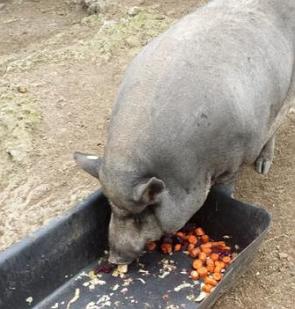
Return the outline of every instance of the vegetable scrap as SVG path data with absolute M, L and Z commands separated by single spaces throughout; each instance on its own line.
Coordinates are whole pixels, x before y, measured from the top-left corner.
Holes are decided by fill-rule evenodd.
M 80 295 L 80 290 L 81 289 L 77 288 L 76 287 L 74 297 L 69 301 L 66 307 L 66 309 L 68 309 L 72 306 L 70 305 L 74 303 L 79 299 Z
M 30 306 L 33 301 L 33 297 L 31 296 L 27 298 L 26 297 L 26 301 Z
M 128 272 L 128 265 L 126 264 L 121 264 L 117 266 L 117 269 L 119 273 L 124 273 L 124 274 Z
M 236 256 L 232 249 L 225 241 L 232 238 L 226 234 L 221 241 L 214 240 L 207 234 L 203 228 L 188 224 L 175 234 L 169 234 L 165 235 L 158 241 L 150 241 L 145 245 L 149 252 L 159 251 L 169 256 L 175 253 L 184 253 L 188 255 L 192 258 L 191 270 L 182 269 L 181 273 L 192 279 L 192 283 L 184 282 L 174 288 L 175 293 L 185 288 L 194 288 L 198 285 L 198 296 L 190 295 L 194 302 L 200 302 L 210 294 L 216 287 L 222 279 L 227 268 L 233 261 Z M 127 286 L 131 285 L 132 279 L 125 276 L 128 271 L 128 265 L 113 265 L 108 263 L 99 265 L 94 271 L 94 276 L 98 273 L 112 273 L 113 276 L 118 277 L 125 278 L 124 282 L 120 287 L 117 283 L 112 289 L 114 291 L 119 290 L 122 294 L 126 294 L 128 290 Z M 171 257 L 162 259 L 159 263 L 160 267 L 158 277 L 163 279 L 177 269 L 174 261 Z M 138 273 L 145 277 L 151 274 L 147 270 L 143 269 L 144 265 L 138 261 Z M 101 280 L 92 280 L 91 284 L 94 285 L 105 283 Z M 143 284 L 147 283 L 141 278 L 137 278 Z M 167 299 L 166 293 L 164 299 Z M 201 290 L 199 293 L 199 286 Z
M 204 299 L 204 295 L 211 293 L 221 280 L 226 269 L 232 262 L 235 256 L 230 247 L 223 241 L 215 241 L 208 236 L 202 227 L 197 227 L 197 228 L 185 226 L 182 230 L 178 231 L 175 235 L 164 235 L 160 241 L 151 241 L 147 243 L 147 247 L 148 251 L 160 250 L 162 253 L 171 255 L 174 252 L 186 252 L 192 259 L 192 266 L 193 270 L 190 273 L 190 278 L 194 281 L 200 280 L 201 284 L 201 293 L 196 301 L 200 301 Z M 227 236 L 223 239 L 228 239 L 231 237 Z

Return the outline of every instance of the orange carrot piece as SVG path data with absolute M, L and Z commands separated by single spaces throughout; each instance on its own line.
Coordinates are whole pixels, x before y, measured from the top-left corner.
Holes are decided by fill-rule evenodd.
M 194 269 L 191 273 L 191 276 L 192 280 L 198 280 L 199 278 L 199 273 L 195 270 Z
M 149 241 L 147 244 L 147 249 L 150 251 L 155 251 L 155 250 L 157 246 L 155 242 L 153 241 Z
M 198 236 L 202 236 L 206 234 L 205 233 L 203 229 L 199 227 L 200 228 L 196 228 L 195 230 L 195 234 Z
M 205 277 L 204 282 L 206 284 L 208 284 L 212 286 L 216 286 L 218 282 L 214 279 L 209 277 Z
M 199 276 L 202 278 L 206 277 L 208 273 L 208 271 L 206 267 L 202 267 L 198 269 Z
M 196 245 L 198 240 L 197 241 L 197 237 L 193 235 L 190 235 L 188 238 L 188 242 L 191 244 Z
M 209 241 L 209 236 L 207 235 L 202 235 L 201 238 L 202 243 L 208 243 Z
M 212 291 L 213 287 L 212 285 L 206 284 L 205 284 L 202 289 L 204 292 L 209 293 Z
M 180 244 L 176 244 L 174 247 L 174 251 L 176 252 L 181 251 L 182 245 Z
M 200 259 L 196 259 L 194 260 L 192 265 L 195 270 L 197 270 L 203 267 L 203 263 Z

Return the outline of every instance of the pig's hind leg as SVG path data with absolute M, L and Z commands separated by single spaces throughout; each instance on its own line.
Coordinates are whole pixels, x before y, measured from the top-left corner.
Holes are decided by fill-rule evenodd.
M 256 167 L 256 171 L 260 174 L 266 175 L 269 171 L 274 157 L 275 139 L 275 134 L 266 144 L 263 148 L 255 163 Z

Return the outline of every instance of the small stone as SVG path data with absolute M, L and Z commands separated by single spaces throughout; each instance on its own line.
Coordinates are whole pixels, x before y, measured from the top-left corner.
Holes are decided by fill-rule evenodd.
M 11 157 L 10 158 L 18 162 L 20 162 L 24 159 L 26 155 L 25 152 L 22 151 L 18 149 L 8 149 L 6 150 L 7 154 Z
M 155 4 L 149 7 L 152 9 L 159 9 L 161 5 L 159 4 Z
M 281 252 L 279 254 L 279 258 L 282 259 L 287 259 L 288 258 L 288 254 Z
M 18 86 L 17 89 L 18 92 L 23 93 L 27 93 L 28 91 L 28 89 L 26 87 L 22 86 Z
M 157 20 L 164 20 L 165 18 L 165 16 L 163 15 L 156 15 L 155 18 Z
M 167 12 L 167 14 L 168 16 L 173 15 L 177 14 L 176 13 L 176 11 L 175 10 L 171 10 Z
M 132 7 L 128 9 L 128 15 L 133 17 L 134 16 L 138 15 L 140 11 L 140 8 L 138 7 Z
M 127 42 L 128 46 L 132 48 L 135 47 L 141 46 L 141 42 L 136 37 L 132 36 L 128 37 L 126 40 L 126 44 Z

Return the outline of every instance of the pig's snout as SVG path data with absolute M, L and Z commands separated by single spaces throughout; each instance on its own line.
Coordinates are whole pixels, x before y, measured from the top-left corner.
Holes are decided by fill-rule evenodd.
M 144 247 L 144 245 L 143 245 L 139 247 L 137 246 L 136 248 L 129 243 L 129 245 L 125 245 L 119 244 L 114 245 L 114 243 L 110 242 L 109 262 L 113 264 L 129 264 L 131 263 L 142 254 Z

